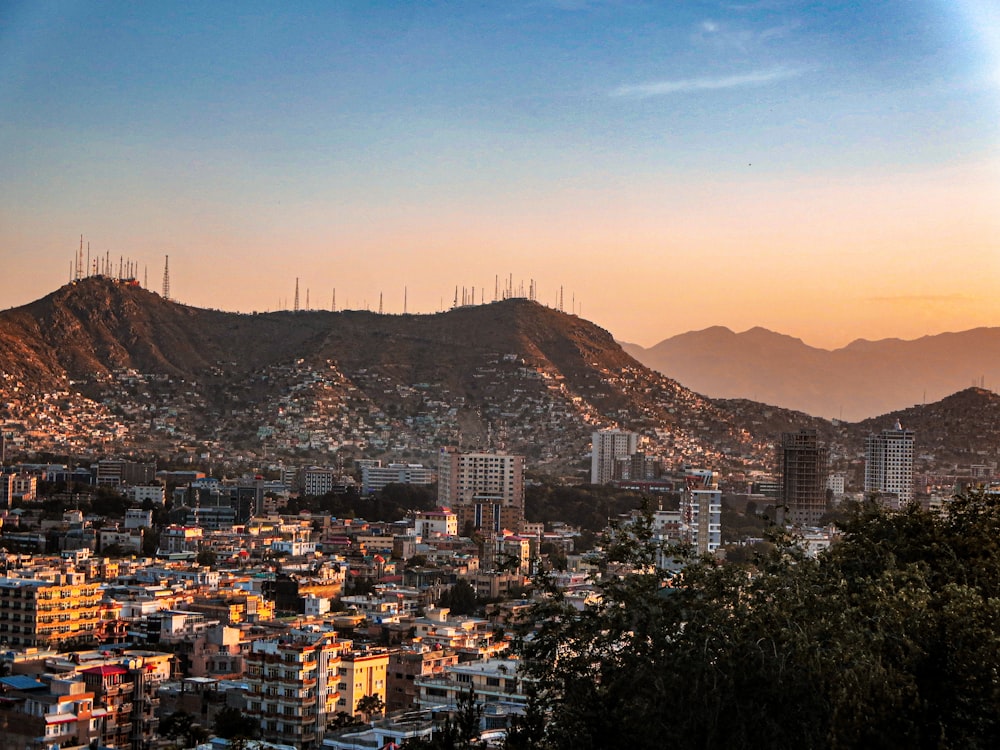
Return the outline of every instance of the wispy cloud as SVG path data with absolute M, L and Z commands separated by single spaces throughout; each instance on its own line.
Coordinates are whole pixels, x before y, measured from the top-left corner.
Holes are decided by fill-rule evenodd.
M 801 74 L 801 70 L 783 67 L 725 76 L 703 77 L 657 81 L 619 86 L 611 91 L 611 96 L 625 98 L 642 99 L 675 94 L 760 86 L 795 77 Z

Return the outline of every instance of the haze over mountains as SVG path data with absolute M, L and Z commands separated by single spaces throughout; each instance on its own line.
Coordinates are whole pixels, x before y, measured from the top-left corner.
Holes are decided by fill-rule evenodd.
M 130 454 L 258 464 L 277 461 L 328 463 L 361 455 L 432 463 L 441 445 L 525 453 L 533 469 L 555 474 L 584 475 L 592 430 L 613 426 L 639 431 L 650 439 L 648 449 L 668 461 L 692 463 L 740 472 L 773 468 L 774 444 L 782 431 L 816 428 L 835 454 L 854 460 L 868 431 L 891 426 L 894 414 L 860 424 L 839 424 L 751 400 L 706 398 L 636 361 L 604 330 L 583 319 L 519 298 L 428 315 L 383 315 L 361 311 L 290 311 L 248 315 L 188 307 L 126 282 L 94 276 L 66 286 L 29 305 L 0 312 L 0 423 L 10 450 L 63 455 Z M 929 462 L 982 462 L 984 448 L 994 457 L 1000 441 L 1000 397 L 981 389 L 968 389 L 955 397 L 905 413 L 904 420 L 920 429 L 917 448 L 934 452 Z M 674 362 L 681 373 L 699 349 L 692 343 Z M 730 368 L 742 366 L 731 353 Z
M 859 340 L 833 351 L 812 347 L 798 339 L 757 327 L 739 334 L 720 326 L 673 336 L 647 349 L 633 344 L 623 344 L 623 349 L 647 366 L 671 376 L 687 387 L 714 398 L 745 398 L 822 417 L 854 422 L 924 403 L 931 403 L 970 386 L 981 385 L 991 388 L 1000 382 L 1000 328 L 981 328 L 960 332 L 927 336 L 914 340 L 887 339 L 876 341 Z

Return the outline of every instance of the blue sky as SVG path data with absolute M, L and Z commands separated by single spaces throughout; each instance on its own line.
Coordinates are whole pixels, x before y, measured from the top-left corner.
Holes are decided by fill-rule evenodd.
M 998 11 L 985 2 L 623 2 L 540 1 L 497 3 L 88 3 L 0 2 L 0 242 L 7 271 L 0 287 L 6 306 L 29 302 L 65 282 L 81 233 L 97 252 L 134 259 L 159 283 L 164 255 L 171 256 L 172 290 L 182 302 L 231 310 L 274 309 L 292 296 L 296 276 L 312 287 L 316 306 L 364 306 L 384 293 L 397 308 L 407 285 L 410 311 L 432 312 L 450 303 L 456 285 L 492 290 L 496 274 L 537 281 L 542 301 L 580 299 L 578 311 L 622 338 L 648 344 L 673 333 L 720 323 L 740 330 L 759 324 L 832 347 L 857 337 L 911 336 L 948 329 L 1000 324 L 998 303 L 969 289 L 968 268 L 997 282 L 1000 233 L 998 214 Z

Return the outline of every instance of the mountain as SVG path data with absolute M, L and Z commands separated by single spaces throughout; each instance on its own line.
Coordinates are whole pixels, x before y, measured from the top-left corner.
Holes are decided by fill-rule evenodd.
M 382 315 L 359 311 L 304 311 L 246 315 L 188 307 L 125 282 L 94 276 L 66 286 L 27 306 L 0 312 L 0 401 L 3 430 L 14 450 L 82 455 L 122 452 L 216 460 L 254 461 L 291 459 L 321 462 L 364 454 L 401 460 L 431 460 L 442 444 L 481 449 L 503 447 L 528 454 L 534 467 L 553 472 L 582 472 L 593 429 L 620 425 L 649 435 L 653 447 L 680 460 L 759 466 L 770 454 L 772 430 L 824 423 L 784 410 L 741 405 L 736 411 L 714 403 L 634 361 L 603 328 L 524 299 L 458 308 L 436 315 Z
M 756 327 L 738 334 L 721 326 L 671 337 L 648 349 L 628 343 L 624 349 L 642 363 L 712 398 L 751 399 L 827 418 L 855 421 L 918 404 L 934 402 L 970 385 L 1000 383 L 1000 328 L 980 328 L 957 333 L 946 333 L 908 341 L 889 339 L 877 341 L 857 340 L 843 348 L 832 351 L 812 347 L 794 338 Z
M 606 331 L 587 321 L 519 298 L 430 315 L 381 315 L 363 311 L 311 311 L 238 314 L 185 306 L 125 282 L 95 276 L 63 287 L 34 303 L 0 312 L 0 426 L 10 454 L 75 456 L 130 455 L 166 461 L 241 467 L 290 463 L 345 464 L 360 456 L 433 463 L 441 446 L 524 453 L 534 471 L 579 478 L 587 474 L 591 431 L 616 426 L 641 432 L 649 450 L 674 463 L 683 461 L 732 472 L 774 471 L 774 445 L 783 431 L 815 428 L 843 467 L 856 467 L 866 433 L 892 426 L 896 419 L 916 430 L 922 470 L 995 461 L 1000 438 L 1000 397 L 982 389 L 968 389 L 937 402 L 855 424 L 833 422 L 749 399 L 708 399 L 634 360 Z M 712 328 L 704 337 L 693 333 L 673 364 L 708 360 L 735 339 L 745 344 L 760 368 L 797 355 L 801 372 L 829 354 L 759 328 L 743 335 Z M 858 343 L 846 348 L 860 355 L 884 342 Z

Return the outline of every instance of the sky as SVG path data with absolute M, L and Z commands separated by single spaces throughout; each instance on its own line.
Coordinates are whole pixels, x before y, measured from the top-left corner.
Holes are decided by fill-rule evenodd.
M 82 234 L 91 259 L 132 260 L 140 280 L 159 293 L 168 255 L 171 298 L 189 305 L 245 312 L 292 308 L 298 278 L 300 307 L 365 309 L 432 313 L 452 306 L 457 286 L 492 301 L 499 278 L 536 288 L 538 301 L 590 319 L 623 340 L 648 346 L 677 333 L 723 324 L 737 331 L 760 325 L 830 349 L 860 338 L 910 337 L 1000 324 L 1000 9 L 992 0 L 797 1 L 507 0 L 503 2 L 62 2 L 0 0 L 0 308 L 24 305 L 71 280 Z

